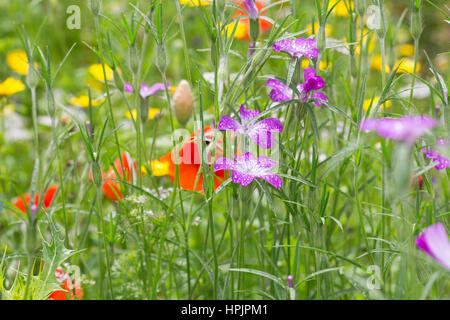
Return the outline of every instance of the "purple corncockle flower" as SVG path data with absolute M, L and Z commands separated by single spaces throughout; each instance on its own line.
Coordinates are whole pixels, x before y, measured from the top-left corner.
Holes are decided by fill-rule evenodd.
M 315 58 L 319 54 L 319 50 L 317 48 L 315 39 L 306 39 L 302 37 L 294 40 L 284 39 L 286 40 L 280 40 L 274 43 L 272 47 L 275 51 L 280 52 L 280 51 L 285 52 L 289 54 L 293 57 L 295 57 L 299 59 L 303 56 L 307 57 L 307 58 L 311 59 Z
M 262 148 L 265 149 L 271 148 L 274 138 L 271 131 L 282 132 L 283 128 L 283 125 L 279 119 L 275 118 L 269 118 L 256 122 L 251 120 L 261 113 L 259 110 L 247 110 L 244 105 L 241 105 L 240 112 L 241 123 L 227 115 L 223 115 L 218 125 L 218 130 L 230 130 L 240 134 L 247 135 Z
M 246 9 L 250 18 L 254 20 L 258 18 L 258 8 L 256 7 L 255 0 L 245 0 L 244 3 Z
M 164 83 L 157 83 L 148 88 L 148 85 L 146 83 L 142 83 L 140 91 L 140 94 L 143 99 L 147 98 L 149 96 L 154 95 L 159 91 L 163 91 L 165 90 L 165 86 Z M 168 88 L 170 88 L 170 86 L 168 83 Z
M 164 83 L 157 83 L 149 87 L 146 83 L 142 83 L 140 90 L 140 96 L 144 99 L 152 95 L 155 95 L 157 92 L 166 90 L 165 89 L 165 87 Z M 132 87 L 131 83 L 125 81 L 124 86 L 124 90 L 130 93 L 133 93 L 134 91 L 133 87 Z M 167 84 L 169 89 L 171 84 Z
M 419 248 L 429 255 L 445 268 L 450 270 L 450 242 L 447 233 L 443 224 L 439 222 L 427 227 L 416 239 L 416 244 L 418 248 Z
M 405 116 L 401 118 L 393 118 L 365 119 L 360 125 L 360 130 L 368 132 L 369 131 L 376 131 L 378 135 L 387 138 L 405 142 L 411 144 L 419 137 L 435 127 L 437 124 L 437 120 L 422 115 L 420 116 Z
M 312 100 L 317 100 L 311 103 L 317 106 L 321 106 L 323 101 L 328 101 L 327 97 L 324 93 L 319 91 L 315 91 L 323 88 L 325 84 L 322 78 L 318 76 L 313 68 L 304 68 L 304 84 L 297 84 L 297 89 L 300 93 L 300 100 L 304 103 L 310 102 Z M 291 100 L 293 97 L 293 90 L 288 87 L 284 84 L 274 79 L 268 79 L 265 87 L 271 87 L 273 88 L 270 93 L 271 100 L 275 102 Z
M 134 92 L 133 91 L 133 88 L 131 84 L 132 83 L 126 82 L 124 84 L 124 90 L 130 93 Z
M 423 148 L 422 150 L 425 154 L 426 157 L 433 160 L 433 162 L 437 162 L 436 166 L 435 164 L 435 169 L 439 170 L 443 170 L 449 167 L 450 167 L 450 159 L 447 157 L 442 155 L 437 151 L 433 149 L 429 148 Z M 450 141 L 446 140 L 442 138 L 438 138 L 436 142 L 437 145 L 444 146 L 448 148 L 450 147 Z M 423 141 L 423 145 L 425 144 Z
M 256 178 L 263 179 L 278 189 L 282 186 L 282 179 L 270 170 L 279 164 L 278 163 L 265 156 L 261 156 L 256 159 L 252 153 L 248 152 L 238 157 L 235 157 L 235 160 L 227 158 L 223 158 L 217 159 L 214 165 L 214 171 L 227 170 L 232 170 L 232 180 L 234 183 L 238 183 L 242 186 L 247 186 Z

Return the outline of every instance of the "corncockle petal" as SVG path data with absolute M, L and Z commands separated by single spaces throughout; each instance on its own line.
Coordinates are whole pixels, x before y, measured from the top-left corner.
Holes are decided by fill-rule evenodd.
M 260 130 L 273 131 L 282 132 L 283 130 L 283 125 L 281 121 L 279 119 L 275 118 L 267 118 L 258 122 L 253 126 L 254 130 Z
M 304 80 L 305 82 L 312 78 L 317 76 L 316 72 L 314 68 L 309 67 L 304 69 Z
M 232 174 L 232 180 L 234 183 L 238 183 L 242 186 L 246 186 L 252 182 L 254 180 L 255 176 L 253 175 L 240 172 L 236 171 L 233 171 Z
M 320 51 L 316 47 L 316 41 L 313 39 L 305 39 L 302 37 L 294 40 L 287 39 L 278 41 L 273 44 L 273 49 L 278 52 L 282 51 L 287 53 L 291 55 L 292 57 L 301 58 L 303 55 L 310 59 L 316 58 Z
M 274 138 L 270 131 L 253 131 L 248 133 L 248 136 L 257 144 L 262 148 L 264 149 L 268 149 L 272 147 L 274 140 Z
M 277 189 L 281 188 L 282 184 L 282 179 L 278 176 L 275 174 L 268 174 L 266 175 L 258 177 L 262 179 L 263 179 L 272 185 Z
M 270 171 L 273 168 L 278 165 L 278 163 L 265 156 L 261 156 L 256 159 L 252 153 L 249 152 L 237 157 L 235 161 L 227 158 L 219 158 L 214 165 L 214 171 L 232 169 L 232 181 L 243 186 L 250 184 L 256 177 L 264 180 L 271 184 L 276 188 L 280 188 L 282 184 L 282 179 Z
M 278 165 L 278 162 L 275 161 L 266 156 L 259 156 L 257 160 L 258 166 L 260 166 L 262 168 L 270 169 Z
M 390 118 L 368 119 L 364 120 L 360 125 L 360 129 L 364 131 L 376 131 L 378 135 L 383 137 L 401 141 L 412 144 L 416 139 L 435 127 L 437 124 L 437 120 L 424 116 L 406 116 L 402 118 Z
M 258 110 L 247 110 L 243 104 L 240 107 L 240 113 L 241 123 L 244 124 L 248 122 L 255 117 L 260 114 L 260 111 Z
M 133 93 L 133 88 L 131 84 L 132 83 L 126 82 L 124 84 L 124 90 L 130 93 Z
M 229 116 L 225 115 L 220 119 L 218 126 L 218 130 L 229 130 L 236 131 L 241 128 L 241 124 L 238 123 L 237 120 L 234 119 Z
M 165 89 L 165 87 L 164 83 L 157 83 L 153 85 L 150 88 L 146 83 L 142 83 L 140 91 L 140 94 L 143 99 L 147 98 L 148 96 L 155 95 L 157 92 L 166 90 Z M 168 85 L 168 88 L 170 88 L 170 84 L 166 84 Z
M 236 165 L 235 161 L 232 159 L 227 158 L 223 157 L 216 160 L 214 164 L 214 171 L 227 170 L 234 170 Z
M 271 100 L 275 102 L 292 100 L 293 96 L 293 90 L 291 89 L 281 82 L 274 79 L 268 79 L 266 85 L 266 87 L 270 87 L 274 88 L 270 91 L 270 96 Z
M 313 93 L 314 100 L 319 100 L 311 103 L 317 106 L 321 106 L 322 104 L 321 100 L 322 101 L 328 101 L 327 97 L 324 92 L 318 91 L 317 91 Z
M 439 222 L 426 228 L 416 239 L 416 245 L 422 250 L 432 257 L 445 268 L 450 270 L 450 242 L 447 233 L 443 224 Z
M 433 160 L 433 162 L 437 162 L 436 166 L 435 164 L 435 169 L 439 170 L 443 170 L 449 167 L 450 167 L 450 159 L 444 155 L 440 155 L 438 151 L 431 148 L 423 148 L 422 150 L 425 154 L 426 157 Z M 445 146 L 449 147 L 450 145 L 450 141 L 448 141 L 442 138 L 438 138 L 436 142 L 437 145 Z

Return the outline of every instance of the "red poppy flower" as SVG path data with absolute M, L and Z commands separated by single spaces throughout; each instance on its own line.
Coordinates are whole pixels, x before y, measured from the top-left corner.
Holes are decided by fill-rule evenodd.
M 20 197 L 16 197 L 16 198 L 13 203 L 14 206 L 24 213 L 28 212 L 27 211 L 27 206 L 29 209 L 30 205 L 31 196 L 29 193 L 25 194 Z M 47 190 L 44 197 L 43 202 L 43 206 L 46 208 L 50 207 L 53 201 L 55 195 L 59 187 L 55 185 L 51 185 Z M 40 195 L 36 194 L 34 200 L 34 205 L 38 206 L 39 202 L 39 196 Z
M 107 173 L 103 174 L 103 181 L 102 190 L 105 196 L 111 200 L 116 201 L 123 198 L 123 194 L 121 192 L 121 188 L 120 183 L 113 180 L 123 180 L 131 184 L 132 175 L 136 175 L 136 161 L 132 158 L 126 153 L 123 153 L 121 156 L 122 161 L 124 170 L 122 170 L 122 165 L 120 160 L 118 157 L 114 162 L 113 167 L 110 168 Z M 117 173 L 120 176 L 117 179 Z
M 240 40 L 250 40 L 249 29 L 250 31 L 249 24 L 249 19 L 247 13 L 243 10 L 237 9 L 235 13 L 232 18 L 235 18 L 240 16 L 248 18 L 242 18 L 239 20 L 239 24 L 238 28 L 242 28 L 243 32 L 236 32 L 234 37 Z M 272 27 L 272 23 L 271 23 L 263 18 L 260 18 L 259 21 L 260 32 L 265 33 L 269 31 Z M 263 2 L 256 0 L 255 3 L 257 8 L 260 13 L 260 17 L 264 15 L 265 11 L 261 11 L 265 6 Z M 235 4 L 240 6 L 242 9 L 246 9 L 243 1 L 235 1 Z
M 83 291 L 80 282 L 76 278 L 73 283 L 68 274 L 62 267 L 57 267 L 55 273 L 56 278 L 61 285 L 60 285 L 63 290 L 56 290 L 49 296 L 49 300 L 81 300 L 83 296 Z
M 183 145 L 179 154 L 179 179 L 181 188 L 198 192 L 203 192 L 203 174 L 200 172 L 201 166 L 200 156 L 197 143 L 201 136 L 194 133 L 192 133 L 190 138 Z M 175 179 L 175 174 L 176 166 L 172 159 L 176 157 L 172 157 L 173 151 L 160 158 L 160 162 L 169 162 L 169 177 L 173 182 Z M 212 140 L 214 132 L 213 128 L 207 126 L 204 131 L 205 143 L 207 146 Z M 215 172 L 216 177 L 214 179 L 214 189 L 221 185 L 221 184 L 224 179 L 224 170 Z M 222 151 L 219 143 L 219 147 L 216 147 L 216 158 Z M 211 157 L 211 152 L 208 155 L 209 161 Z

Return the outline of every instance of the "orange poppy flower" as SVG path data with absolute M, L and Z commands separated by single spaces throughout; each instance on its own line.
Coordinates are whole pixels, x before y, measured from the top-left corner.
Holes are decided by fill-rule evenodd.
M 24 213 L 26 213 L 30 205 L 31 196 L 29 193 L 25 194 L 20 197 L 16 197 L 16 198 L 13 203 L 14 206 L 18 209 Z M 58 186 L 52 185 L 47 190 L 44 197 L 43 202 L 44 207 L 47 208 L 52 204 L 55 195 L 58 189 Z M 34 200 L 34 205 L 38 206 L 39 202 L 39 196 L 40 195 L 36 194 Z
M 200 156 L 197 143 L 201 136 L 192 133 L 190 138 L 183 145 L 179 154 L 179 179 L 181 188 L 198 192 L 203 192 L 203 175 L 201 172 L 201 165 Z M 175 157 L 172 151 L 160 158 L 161 162 L 169 163 L 168 176 L 173 182 L 175 179 L 175 174 L 176 166 L 173 160 Z M 215 172 L 216 177 L 214 179 L 214 189 L 217 189 L 221 184 L 224 179 L 225 172 L 224 170 Z M 214 133 L 214 129 L 208 126 L 204 129 L 205 142 L 207 146 L 211 143 Z M 216 157 L 219 156 L 222 151 L 220 147 L 216 147 Z M 209 162 L 211 159 L 211 153 L 208 154 Z
M 237 9 L 235 13 L 232 18 L 236 18 L 241 16 L 246 18 L 240 18 L 237 30 L 243 30 L 241 31 L 235 33 L 234 37 L 240 40 L 250 40 L 249 30 L 250 32 L 249 23 L 249 19 L 247 14 L 245 11 Z M 269 31 L 272 27 L 272 23 L 271 23 L 263 18 L 260 18 L 259 21 L 260 32 L 265 33 Z M 260 17 L 264 15 L 265 11 L 261 11 L 265 6 L 263 2 L 256 0 L 255 3 L 257 8 L 260 13 Z M 236 1 L 235 4 L 240 6 L 241 8 L 245 9 L 244 1 Z
M 102 190 L 105 196 L 111 200 L 116 201 L 123 198 L 121 191 L 120 183 L 113 180 L 118 180 L 122 179 L 131 184 L 132 175 L 136 175 L 136 161 L 132 158 L 126 153 L 123 153 L 121 156 L 124 170 L 123 172 L 120 159 L 118 158 L 114 161 L 113 168 L 110 168 L 106 174 L 103 174 L 103 183 Z M 120 178 L 117 178 L 117 173 Z M 132 167 L 130 164 L 131 161 Z
M 81 300 L 83 296 L 83 291 L 80 282 L 76 278 L 73 284 L 68 274 L 62 267 L 58 267 L 55 272 L 56 279 L 61 283 L 61 288 L 64 290 L 56 290 L 49 296 L 49 300 Z

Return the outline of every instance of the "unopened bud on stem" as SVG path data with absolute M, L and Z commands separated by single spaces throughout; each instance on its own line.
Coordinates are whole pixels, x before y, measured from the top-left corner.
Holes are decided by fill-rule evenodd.
M 190 118 L 192 114 L 194 102 L 194 97 L 191 88 L 189 84 L 186 80 L 182 80 L 178 85 L 176 90 L 173 96 L 173 107 L 175 115 L 178 121 L 181 125 L 185 125 Z

